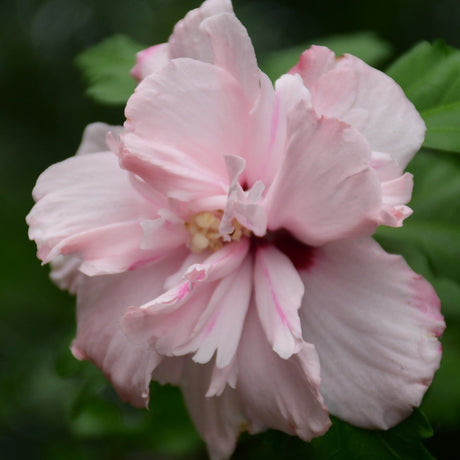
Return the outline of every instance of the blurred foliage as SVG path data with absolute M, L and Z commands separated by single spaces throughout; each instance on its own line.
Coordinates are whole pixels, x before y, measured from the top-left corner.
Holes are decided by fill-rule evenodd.
M 445 150 L 460 153 L 460 51 L 447 46 L 442 41 L 437 41 L 433 46 L 426 42 L 418 45 L 407 54 L 402 57 L 389 68 L 387 73 L 399 83 L 405 91 L 410 100 L 414 103 L 427 125 L 427 131 L 424 146 L 430 148 Z
M 85 87 L 74 64 L 75 55 L 108 37 L 124 33 L 130 40 L 148 45 L 165 41 L 176 21 L 201 0 L 114 0 L 109 3 L 99 0 L 12 0 L 0 3 L 0 85 L 3 109 L 0 113 L 0 193 L 3 235 L 0 298 L 0 459 L 103 460 L 206 459 L 204 447 L 192 427 L 177 389 L 152 384 L 150 411 L 139 410 L 121 402 L 98 370 L 92 364 L 75 361 L 67 350 L 75 329 L 74 299 L 53 286 L 36 258 L 34 245 L 28 241 L 24 218 L 32 204 L 30 192 L 39 173 L 51 164 L 74 154 L 85 124 L 98 120 L 119 125 L 123 120 L 122 105 L 103 108 L 84 96 Z M 380 229 L 376 237 L 387 250 L 403 254 L 415 270 L 431 280 L 441 298 L 448 328 L 443 338 L 444 355 L 442 365 L 422 405 L 437 434 L 425 444 L 437 459 L 457 459 L 457 442 L 460 423 L 460 272 L 458 265 L 460 250 L 460 159 L 444 151 L 459 151 L 458 118 L 459 95 L 458 52 L 438 42 L 432 46 L 426 43 L 418 46 L 388 70 L 398 80 L 424 117 L 429 128 L 425 149 L 408 166 L 415 175 L 414 198 L 411 205 L 415 212 L 402 229 Z M 291 67 L 301 50 L 299 43 L 323 43 L 339 52 L 354 52 L 375 65 L 386 65 L 390 56 L 399 56 L 419 41 L 441 38 L 451 45 L 460 47 L 459 0 L 389 0 L 381 2 L 329 0 L 321 3 L 296 0 L 234 0 L 235 11 L 249 31 L 261 61 L 274 77 Z M 250 459 L 331 458 L 399 458 L 387 454 L 395 449 L 403 453 L 408 441 L 411 447 L 402 458 L 425 458 L 420 439 L 432 433 L 422 415 L 418 412 L 387 434 L 359 430 L 336 420 L 328 435 L 309 444 L 275 431 L 255 436 L 244 435 L 233 458 Z M 347 452 L 350 441 L 359 447 L 364 439 L 375 447 L 373 457 Z M 391 446 L 383 454 L 378 442 Z M 128 52 L 122 67 L 131 66 Z M 448 135 L 439 129 L 445 126 L 451 127 Z M 328 43 L 315 37 L 332 37 Z M 340 452 L 332 451 L 335 445 L 343 446 Z
M 120 105 L 125 105 L 128 98 L 134 91 L 136 84 L 135 79 L 130 75 L 130 71 L 135 63 L 136 57 L 136 53 L 145 48 L 128 37 L 122 35 L 118 35 L 107 39 L 77 56 L 76 62 L 88 84 L 87 95 L 96 101 L 102 103 Z
M 373 67 L 381 64 L 391 56 L 392 51 L 390 45 L 375 34 L 371 32 L 356 32 L 356 33 L 345 35 L 338 35 L 322 38 L 317 38 L 310 42 L 283 50 L 279 50 L 266 55 L 260 64 L 262 69 L 273 81 L 293 67 L 297 63 L 302 52 L 313 44 L 325 46 L 334 51 L 337 56 L 347 53 L 355 55 Z

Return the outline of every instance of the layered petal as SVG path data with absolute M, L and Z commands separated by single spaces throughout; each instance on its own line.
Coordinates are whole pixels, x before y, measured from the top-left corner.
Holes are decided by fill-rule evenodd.
M 139 307 L 133 306 L 128 309 L 123 319 L 123 328 L 134 343 L 149 343 L 160 353 L 167 356 L 182 355 L 196 352 L 194 359 L 199 362 L 208 362 L 216 351 L 218 367 L 226 367 L 232 359 L 238 344 L 251 292 L 251 260 L 245 261 L 249 246 L 247 239 L 228 245 L 209 256 L 201 263 L 188 266 L 178 283 L 162 294 Z M 233 324 L 232 330 L 227 330 L 229 323 Z M 237 282 L 239 291 L 234 291 Z M 179 271 L 183 273 L 184 266 Z M 172 279 L 178 278 L 173 274 Z
M 371 153 L 365 139 L 355 130 L 346 124 L 333 119 L 317 116 L 310 106 L 307 97 L 300 97 L 287 114 L 287 138 L 286 153 L 280 169 L 267 193 L 265 203 L 268 219 L 268 229 L 273 230 L 285 228 L 302 241 L 311 245 L 320 245 L 333 240 L 358 236 L 371 235 L 377 227 L 382 206 L 381 186 L 377 175 L 370 165 Z M 291 98 L 292 90 L 301 84 L 297 78 L 287 75 L 281 89 L 280 98 L 286 91 Z M 299 88 L 299 96 L 303 93 Z
M 132 187 L 128 173 L 120 169 L 115 155 L 110 152 L 100 152 L 70 158 L 47 169 L 39 178 L 33 192 L 34 197 L 37 202 L 27 218 L 30 227 L 29 236 L 37 242 L 39 257 L 46 263 L 61 254 L 74 254 L 82 260 L 81 270 L 90 276 L 102 273 L 113 273 L 123 271 L 142 261 L 152 260 L 167 253 L 174 247 L 185 243 L 185 235 L 178 226 L 178 238 L 163 239 L 162 245 L 148 251 L 140 249 L 143 233 L 140 223 L 146 219 L 155 218 L 157 210 L 150 202 L 146 200 Z
M 272 245 L 258 246 L 255 254 L 254 283 L 255 301 L 260 321 L 267 338 L 273 349 L 281 358 L 286 359 L 299 351 L 302 345 L 302 338 L 300 320 L 298 314 L 304 292 L 304 287 L 296 269 L 288 257 Z
M 305 285 L 305 294 L 300 312 L 304 339 L 315 344 L 320 359 L 322 380 L 321 390 L 330 412 L 360 427 L 386 429 L 396 424 L 409 415 L 413 408 L 418 406 L 439 365 L 441 354 L 441 347 L 437 337 L 443 332 L 444 322 L 440 312 L 439 300 L 431 286 L 421 276 L 414 273 L 400 256 L 385 253 L 373 239 L 362 239 L 332 243 L 314 250 L 314 263 L 307 271 L 300 271 Z
M 159 295 L 166 277 L 177 269 L 185 255 L 183 251 L 145 268 L 121 274 L 93 277 L 83 277 L 78 290 L 77 321 L 77 334 L 72 346 L 72 353 L 79 359 L 88 359 L 96 364 L 113 384 L 120 397 L 136 406 L 146 406 L 148 402 L 148 391 L 152 372 L 162 359 L 148 344 L 135 344 L 128 339 L 120 327 L 120 320 L 127 307 L 135 303 L 142 303 L 151 298 Z
M 311 93 L 314 107 L 318 114 L 339 119 L 348 123 L 361 132 L 366 138 L 372 150 L 389 154 L 396 160 L 403 169 L 422 145 L 425 134 L 425 124 L 413 105 L 396 82 L 382 72 L 369 66 L 359 59 L 347 54 L 336 59 L 333 52 L 323 47 L 313 46 L 303 53 L 298 64 L 290 72 L 300 74 Z
M 121 136 L 120 160 L 123 167 L 132 171 L 167 196 L 186 201 L 227 192 L 228 180 L 224 156 L 229 155 L 244 156 L 249 108 L 242 89 L 229 73 L 213 65 L 183 58 L 174 60 L 159 72 L 151 75 L 142 81 L 128 102 L 126 109 L 127 121 L 125 125 L 127 132 Z
M 181 354 L 194 353 L 193 360 L 199 363 L 208 363 L 216 352 L 216 368 L 223 368 L 229 366 L 237 350 L 252 292 L 252 263 L 251 258 L 246 258 L 237 270 L 221 280 L 215 289 L 206 308 L 202 313 L 187 342 L 176 351 Z
M 240 84 L 248 100 L 253 104 L 259 93 L 259 71 L 254 50 L 246 29 L 232 12 L 213 16 L 204 20 L 200 26 L 208 35 L 212 50 L 213 56 L 212 63 L 228 71 Z
M 251 307 L 246 321 L 238 356 L 238 375 L 237 388 L 251 432 L 256 432 L 266 428 L 278 429 L 290 434 L 296 435 L 307 441 L 326 432 L 330 425 L 328 413 L 319 392 L 320 380 L 320 371 L 318 357 L 313 345 L 303 342 L 300 351 L 287 359 L 283 359 L 273 352 L 266 339 L 255 309 Z

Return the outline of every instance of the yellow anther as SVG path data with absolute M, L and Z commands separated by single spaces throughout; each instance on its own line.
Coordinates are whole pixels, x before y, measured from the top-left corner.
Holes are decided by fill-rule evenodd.
M 198 213 L 191 217 L 189 221 L 185 223 L 185 228 L 190 232 L 191 236 L 188 245 L 192 252 L 198 253 L 209 248 L 212 251 L 216 251 L 222 248 L 227 241 L 224 241 L 219 231 L 219 228 L 224 211 L 218 210 L 213 212 L 206 211 Z M 240 224 L 235 218 L 232 222 L 234 230 L 230 235 L 231 241 L 238 241 L 243 237 L 249 237 L 251 232 Z

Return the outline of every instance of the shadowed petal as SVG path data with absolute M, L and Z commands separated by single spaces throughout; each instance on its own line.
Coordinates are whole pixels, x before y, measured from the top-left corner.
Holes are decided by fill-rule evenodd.
M 160 293 L 165 279 L 171 272 L 176 271 L 184 256 L 183 252 L 146 268 L 117 275 L 90 277 L 84 277 L 79 284 L 77 314 L 77 334 L 72 346 L 72 351 L 77 358 L 91 360 L 101 369 L 114 386 L 121 398 L 137 406 L 146 406 L 148 402 L 148 390 L 152 372 L 162 358 L 147 344 L 135 344 L 128 340 L 120 326 L 120 320 L 126 309 L 131 304 L 144 302 Z
M 249 428 L 253 432 L 268 428 L 278 429 L 290 434 L 296 435 L 307 441 L 326 432 L 330 425 L 328 413 L 319 392 L 320 378 L 320 373 L 318 357 L 314 346 L 303 342 L 299 352 L 288 359 L 283 359 L 273 352 L 267 341 L 254 307 L 248 313 L 238 355 L 238 374 L 237 389 L 243 405 L 245 414 L 250 424 Z
M 235 390 L 227 387 L 220 396 L 206 397 L 205 395 L 210 382 L 211 373 L 213 368 L 212 364 L 198 365 L 189 360 L 185 363 L 181 386 L 186 404 L 192 419 L 199 433 L 206 443 L 211 460 L 228 460 L 235 449 L 237 439 L 245 424 L 243 413 L 238 394 Z

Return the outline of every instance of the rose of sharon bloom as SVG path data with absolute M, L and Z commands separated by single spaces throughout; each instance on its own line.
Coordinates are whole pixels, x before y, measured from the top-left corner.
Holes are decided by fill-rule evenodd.
M 386 429 L 400 422 L 419 404 L 440 363 L 441 349 L 438 338 L 445 328 L 438 299 L 430 284 L 412 271 L 400 256 L 387 254 L 371 237 L 378 225 L 400 226 L 411 211 L 406 205 L 411 197 L 412 176 L 402 171 L 423 142 L 425 125 L 396 82 L 351 55 L 336 57 L 329 49 L 315 46 L 303 53 L 298 64 L 273 85 L 258 68 L 250 38 L 227 0 L 208 0 L 177 24 L 169 42 L 140 52 L 133 74 L 140 82 L 127 104 L 124 128 L 97 123 L 87 127 L 77 155 L 47 169 L 39 178 L 33 193 L 36 203 L 27 219 L 42 262 L 51 262 L 51 276 L 59 286 L 77 294 L 77 335 L 71 349 L 77 358 L 92 360 L 110 379 L 121 398 L 137 406 L 147 405 L 150 380 L 180 385 L 190 413 L 214 460 L 229 458 L 242 429 L 254 433 L 271 427 L 309 440 L 328 431 L 330 413 L 360 427 Z

